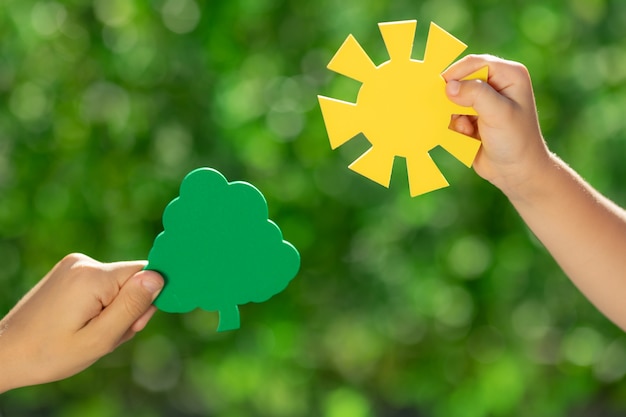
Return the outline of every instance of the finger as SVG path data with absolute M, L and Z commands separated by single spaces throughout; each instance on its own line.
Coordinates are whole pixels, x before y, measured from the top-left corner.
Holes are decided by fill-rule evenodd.
M 505 60 L 491 55 L 468 55 L 454 63 L 443 72 L 442 75 L 446 81 L 457 80 L 461 80 L 469 76 L 484 67 L 488 67 L 488 82 L 494 86 L 497 90 L 505 86 L 501 85 L 502 81 L 511 78 L 511 75 L 515 75 L 518 67 L 523 67 L 523 65 L 514 61 Z
M 141 318 L 149 310 L 152 303 L 162 289 L 164 282 L 160 274 L 153 271 L 140 271 L 127 280 L 111 304 L 102 311 L 100 315 L 89 323 L 90 331 L 98 334 L 94 337 L 100 337 L 109 350 L 117 345 L 118 341 L 130 330 L 132 325 Z
M 149 308 L 141 317 L 132 324 L 131 329 L 134 332 L 138 332 L 144 329 L 147 324 L 157 310 L 157 308 L 153 305 L 149 307 Z
M 121 345 L 132 339 L 136 334 L 136 332 L 129 328 L 121 338 L 114 346 L 114 349 L 116 349 Z
M 468 55 L 450 66 L 442 75 L 447 82 L 461 80 L 476 71 L 487 66 L 488 68 L 488 84 L 497 92 L 524 106 L 534 106 L 534 101 L 531 88 L 530 74 L 525 66 L 517 62 L 506 60 L 489 55 Z
M 468 55 L 454 63 L 443 72 L 442 75 L 446 81 L 456 80 L 460 80 L 486 66 L 489 68 L 489 75 L 491 76 L 495 69 L 495 67 L 502 60 L 490 55 Z
M 503 107 L 510 107 L 512 104 L 511 100 L 499 93 L 487 83 L 480 80 L 471 80 L 467 81 L 449 81 L 446 87 L 446 92 L 450 100 L 459 105 L 474 108 L 483 121 L 487 121 L 497 117 L 503 111 Z
M 115 279 L 119 286 L 121 287 L 135 274 L 143 269 L 147 265 L 147 261 L 141 260 L 134 261 L 126 261 L 103 264 L 103 269 L 111 274 L 111 278 Z
M 101 269 L 104 273 L 102 275 L 107 282 L 108 286 L 108 290 L 99 292 L 99 298 L 103 307 L 108 307 L 118 295 L 121 289 L 131 277 L 142 270 L 147 265 L 147 261 L 125 261 L 123 262 L 118 262 L 101 264 Z
M 144 329 L 148 322 L 157 310 L 157 308 L 152 305 L 138 320 L 134 322 L 131 326 L 114 345 L 114 348 L 116 348 L 134 337 L 136 333 Z
M 465 115 L 453 115 L 450 123 L 449 128 L 459 133 L 469 136 L 477 138 L 477 134 L 475 124 L 475 116 L 470 117 Z

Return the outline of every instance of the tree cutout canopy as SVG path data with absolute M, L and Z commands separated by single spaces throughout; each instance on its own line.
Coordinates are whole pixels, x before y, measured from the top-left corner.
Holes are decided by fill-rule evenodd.
M 267 203 L 261 192 L 250 184 L 243 182 L 228 182 L 222 174 L 211 168 L 201 168 L 193 171 L 184 178 L 180 188 L 180 196 L 168 204 L 163 215 L 164 231 L 158 235 L 149 254 L 146 268 L 163 274 L 166 283 L 164 288 L 154 304 L 165 312 L 188 312 L 196 308 L 219 312 L 218 331 L 237 329 L 240 325 L 238 305 L 250 302 L 263 302 L 283 290 L 299 271 L 300 257 L 297 249 L 283 238 L 280 228 L 269 219 Z

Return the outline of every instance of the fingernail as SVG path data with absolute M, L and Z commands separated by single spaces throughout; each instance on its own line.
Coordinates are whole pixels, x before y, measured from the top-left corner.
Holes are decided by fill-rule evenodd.
M 460 81 L 452 80 L 447 83 L 446 88 L 447 93 L 451 96 L 455 96 L 459 93 L 461 85 Z
M 155 293 L 161 290 L 163 286 L 163 280 L 151 274 L 146 273 L 141 282 L 144 288 L 145 288 L 151 293 Z

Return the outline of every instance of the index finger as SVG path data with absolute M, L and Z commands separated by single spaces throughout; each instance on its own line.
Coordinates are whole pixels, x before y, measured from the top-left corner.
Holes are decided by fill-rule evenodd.
M 523 105 L 530 106 L 534 106 L 534 101 L 532 94 L 530 75 L 525 66 L 517 62 L 503 59 L 490 55 L 468 55 L 450 66 L 442 75 L 447 82 L 453 80 L 460 80 L 481 68 L 488 66 L 488 84 L 497 92 Z
M 490 55 L 468 55 L 454 63 L 443 72 L 442 75 L 446 81 L 455 80 L 460 80 L 486 66 L 488 67 L 488 83 L 497 91 L 504 89 L 511 83 L 508 80 L 519 75 L 519 70 L 526 67 L 517 62 L 506 60 Z
M 455 62 L 446 69 L 442 74 L 442 75 L 446 81 L 455 80 L 461 80 L 474 72 L 486 66 L 489 66 L 489 74 L 491 75 L 494 66 L 499 59 L 490 55 L 468 55 Z

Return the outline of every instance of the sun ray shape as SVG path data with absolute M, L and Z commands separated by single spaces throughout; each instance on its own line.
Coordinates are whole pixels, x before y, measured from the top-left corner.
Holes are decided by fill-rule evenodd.
M 447 187 L 449 184 L 436 165 L 428 153 L 418 153 L 407 159 L 407 170 L 409 178 L 409 188 L 412 196 L 420 195 L 428 192 L 442 188 Z
M 389 186 L 394 159 L 394 155 L 379 147 L 372 147 L 351 164 L 349 168 L 355 172 L 367 177 L 373 181 L 387 187 Z
M 413 47 L 413 41 L 417 23 L 414 19 L 413 21 L 383 23 L 379 23 L 379 28 L 389 55 L 391 60 L 410 60 Z
M 327 128 L 331 148 L 335 149 L 354 137 L 360 133 L 361 129 L 356 104 L 326 97 L 319 96 L 319 102 Z
M 349 35 L 328 65 L 329 69 L 362 83 L 355 104 L 322 96 L 318 97 L 331 146 L 334 150 L 362 132 L 373 146 L 349 166 L 352 170 L 386 187 L 390 184 L 394 158 L 398 156 L 406 159 L 410 193 L 414 196 L 445 187 L 448 183 L 428 154 L 433 148 L 440 146 L 467 166 L 471 166 L 480 146 L 479 141 L 448 129 L 451 114 L 476 115 L 473 109 L 457 105 L 449 101 L 445 93 L 445 81 L 440 73 L 465 50 L 466 45 L 435 24 L 431 23 L 423 61 L 411 59 L 417 21 L 407 21 L 380 23 L 379 27 L 390 59 L 378 66 L 374 65 L 369 57 L 355 38 Z M 486 67 L 465 78 L 486 80 L 488 76 Z
M 327 67 L 333 71 L 361 82 L 366 82 L 370 77 L 374 75 L 376 68 L 374 64 L 355 38 L 350 34 L 330 62 Z
M 424 56 L 424 65 L 440 73 L 452 63 L 468 46 L 459 40 L 431 21 Z
M 451 130 L 447 130 L 446 132 L 441 134 L 440 146 L 469 168 L 471 167 L 474 159 L 480 147 L 480 143 L 479 141 Z

